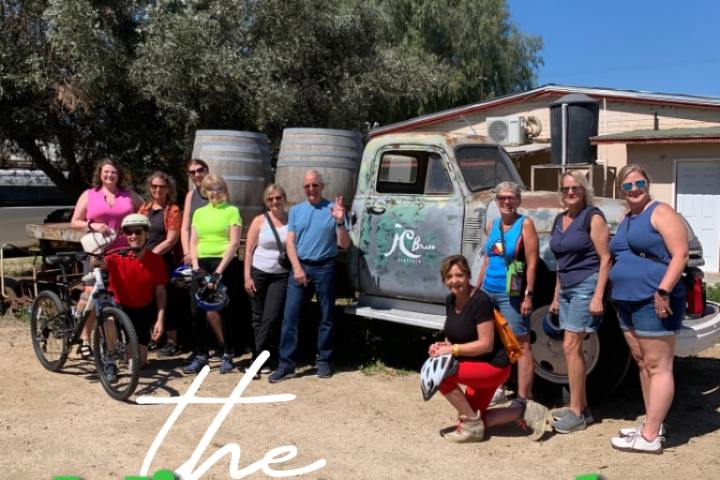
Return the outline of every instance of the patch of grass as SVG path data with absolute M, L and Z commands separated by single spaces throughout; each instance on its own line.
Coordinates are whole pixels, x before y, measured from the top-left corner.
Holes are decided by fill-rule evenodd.
M 707 286 L 706 291 L 707 296 L 707 300 L 711 301 L 720 302 L 720 282 L 719 284 L 711 285 Z
M 360 366 L 360 371 L 364 374 L 370 376 L 382 375 L 402 377 L 410 375 L 413 371 L 400 368 L 395 368 L 387 366 L 382 360 L 378 359 L 373 360 Z

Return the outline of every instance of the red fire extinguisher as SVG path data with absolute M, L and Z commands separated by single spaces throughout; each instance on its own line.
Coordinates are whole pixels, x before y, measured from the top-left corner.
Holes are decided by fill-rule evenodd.
M 705 283 L 703 282 L 704 274 L 699 268 L 693 267 L 687 269 L 684 275 L 684 280 L 686 284 L 687 298 L 687 308 L 686 312 L 688 315 L 701 316 L 704 314 L 706 305 L 706 298 Z

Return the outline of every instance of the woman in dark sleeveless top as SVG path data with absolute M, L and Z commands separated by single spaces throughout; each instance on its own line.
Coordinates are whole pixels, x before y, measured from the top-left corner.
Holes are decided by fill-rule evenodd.
M 688 245 L 687 230 L 681 217 L 668 205 L 651 199 L 649 191 L 651 181 L 645 169 L 631 164 L 622 168 L 618 176 L 618 182 L 630 210 L 610 243 L 610 249 L 615 263 L 611 269 L 612 297 L 626 341 L 638 366 L 646 414 L 645 423 L 640 426 L 620 429 L 620 436 L 612 439 L 611 444 L 616 449 L 633 452 L 662 453 L 663 422 L 672 402 L 674 394 L 673 362 L 676 337 L 675 332 L 680 328 L 684 313 L 685 293 L 681 277 L 688 258 Z
M 193 184 L 193 188 L 186 194 L 183 211 L 180 240 L 182 245 L 183 263 L 191 265 L 190 250 L 190 229 L 193 213 L 199 208 L 208 204 L 208 199 L 202 196 L 200 192 L 200 187 L 204 178 L 209 172 L 209 167 L 207 163 L 200 159 L 193 159 L 188 162 L 187 167 L 188 175 Z
M 583 352 L 583 341 L 587 334 L 596 332 L 602 319 L 604 294 L 610 266 L 610 256 L 608 248 L 609 230 L 602 212 L 592 205 L 593 199 L 592 191 L 584 175 L 575 171 L 566 171 L 561 178 L 561 200 L 567 209 L 556 217 L 551 233 L 550 247 L 557 259 L 556 285 L 554 299 L 550 307 L 552 313 L 559 313 L 560 327 L 564 330 L 563 347 L 567 365 L 570 394 L 570 407 L 558 415 L 553 427 L 558 433 L 569 433 L 584 429 L 593 421 L 588 409 L 585 386 L 586 368 Z

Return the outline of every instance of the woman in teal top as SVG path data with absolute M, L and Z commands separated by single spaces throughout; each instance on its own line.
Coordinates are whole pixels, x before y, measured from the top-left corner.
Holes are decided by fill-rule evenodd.
M 202 180 L 201 193 L 210 200 L 207 205 L 196 210 L 193 215 L 191 224 L 190 249 L 193 269 L 196 273 L 191 292 L 193 299 L 199 287 L 198 280 L 209 274 L 208 286 L 213 289 L 220 284 L 225 285 L 229 299 L 233 299 L 238 286 L 239 274 L 239 263 L 237 256 L 242 222 L 238 209 L 227 202 L 227 185 L 222 177 L 209 174 Z M 207 337 L 208 323 L 212 328 L 222 347 L 223 355 L 219 373 L 228 373 L 234 368 L 228 344 L 228 321 L 220 311 L 206 311 L 204 316 L 199 312 L 194 317 L 194 331 L 196 346 L 196 355 L 192 363 L 183 370 L 187 373 L 197 373 L 208 363 L 208 346 Z
M 534 369 L 534 359 L 531 351 L 529 329 L 529 316 L 533 309 L 532 298 L 537 266 L 539 243 L 533 221 L 517 212 L 521 199 L 521 190 L 519 185 L 513 182 L 502 182 L 496 186 L 496 200 L 501 216 L 493 222 L 488 231 L 488 238 L 484 247 L 485 259 L 477 284 L 490 298 L 494 305 L 504 316 L 523 348 L 523 354 L 518 361 L 518 399 L 524 401 L 531 397 Z M 509 295 L 507 277 L 509 263 L 524 256 L 524 265 L 523 284 L 517 286 L 519 290 L 516 295 Z M 499 388 L 494 399 L 496 403 L 504 394 Z M 522 240 L 519 253 L 517 251 L 520 237 Z

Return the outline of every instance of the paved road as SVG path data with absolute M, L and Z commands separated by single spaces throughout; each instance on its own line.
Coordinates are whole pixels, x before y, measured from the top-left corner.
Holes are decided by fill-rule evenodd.
M 4 243 L 11 243 L 20 246 L 27 246 L 33 244 L 35 240 L 27 236 L 25 230 L 25 225 L 29 223 L 42 223 L 46 216 L 51 212 L 59 208 L 66 208 L 62 206 L 42 206 L 38 207 L 4 207 L 0 208 L 0 245 Z

